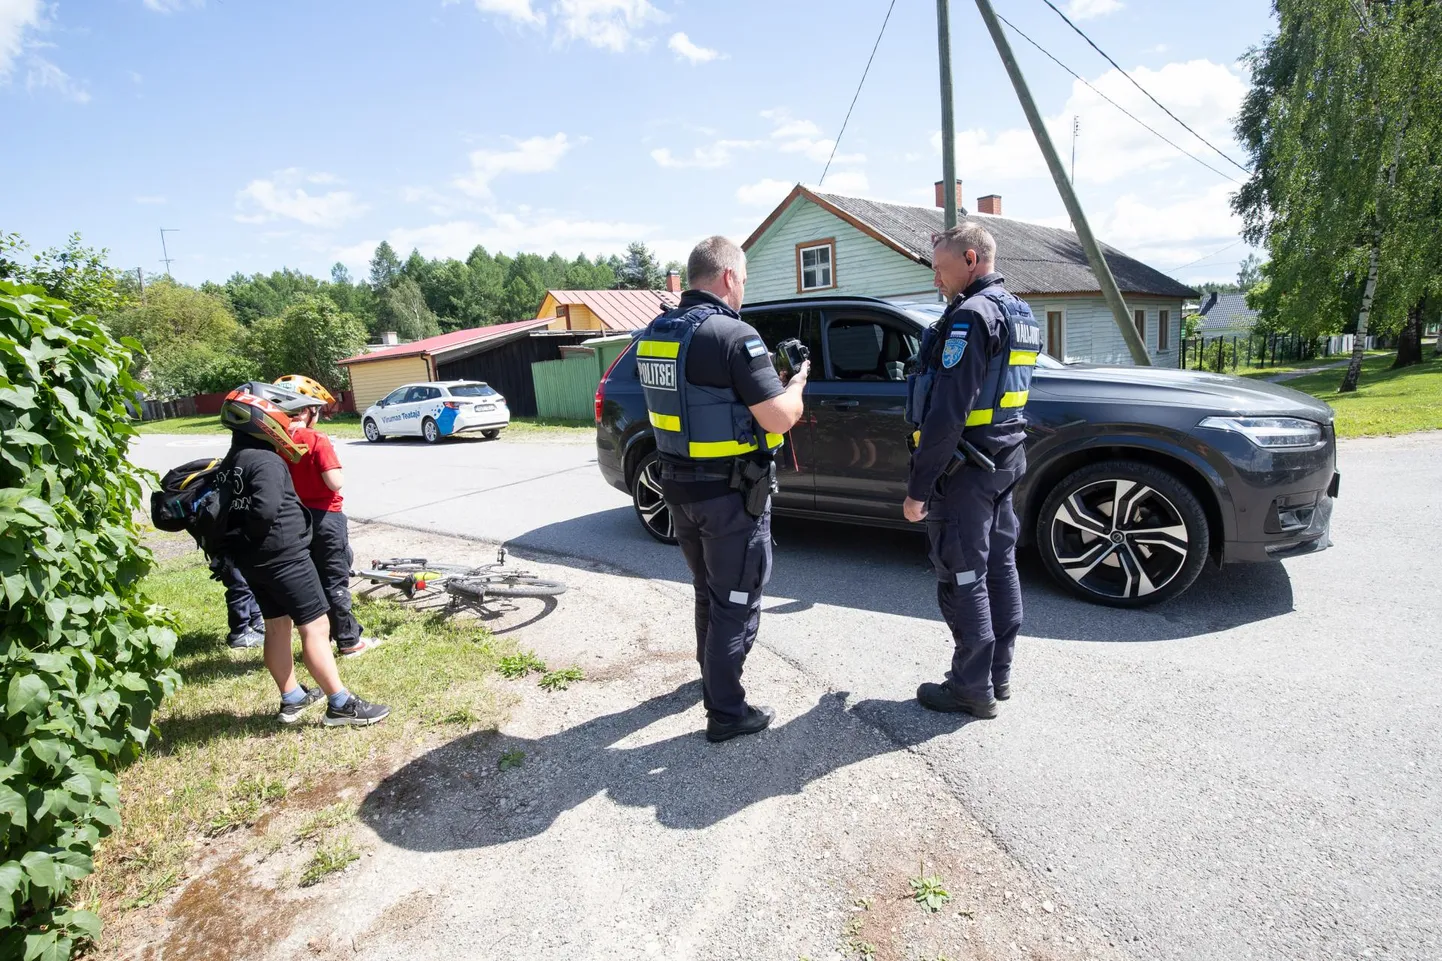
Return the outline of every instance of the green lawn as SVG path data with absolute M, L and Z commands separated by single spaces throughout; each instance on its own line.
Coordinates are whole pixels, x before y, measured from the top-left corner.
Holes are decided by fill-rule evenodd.
M 1318 356 L 1310 359 L 1280 362 L 1274 366 L 1240 366 L 1234 371 L 1226 371 L 1241 376 L 1264 379 L 1273 375 L 1286 373 L 1298 370 L 1305 370 L 1347 361 L 1349 356 L 1337 354 L 1330 357 Z M 1365 352 L 1365 357 L 1395 356 L 1394 352 L 1379 350 Z
M 138 423 L 137 428 L 143 434 L 222 434 L 227 432 L 215 415 L 182 417 Z M 572 435 L 582 432 L 588 433 L 595 428 L 591 421 L 577 422 L 535 418 L 513 418 L 509 427 L 503 430 L 502 436 Z M 332 437 L 348 439 L 358 439 L 364 436 L 358 414 L 342 414 L 322 422 L 321 429 Z
M 1336 429 L 1340 438 L 1398 434 L 1431 429 L 1442 429 L 1442 359 L 1431 357 L 1429 346 L 1424 363 L 1399 370 L 1389 370 L 1395 356 L 1393 352 L 1365 358 L 1357 392 L 1341 395 L 1336 391 L 1344 376 L 1345 368 L 1332 369 L 1286 381 L 1283 386 L 1305 392 L 1331 405 L 1336 412 Z
M 336 729 L 322 726 L 323 705 L 314 706 L 300 723 L 285 727 L 274 718 L 279 698 L 258 649 L 236 651 L 227 647 L 223 594 L 197 551 L 166 543 L 167 553 L 182 552 L 146 580 L 148 594 L 175 614 L 180 625 L 175 664 L 184 686 L 156 712 L 157 735 L 141 758 L 121 772 L 121 827 L 101 846 L 94 874 L 85 881 L 80 900 L 110 922 L 157 901 L 184 879 L 189 860 L 210 838 L 261 823 L 266 828 L 261 850 L 288 849 L 315 860 L 321 874 L 350 843 L 348 823 L 356 808 L 335 794 L 361 776 L 374 779 L 394 757 L 478 728 L 494 729 L 502 711 L 491 683 L 499 658 L 515 651 L 512 642 L 499 642 L 477 621 L 411 611 L 397 603 L 357 598 L 356 613 L 368 633 L 386 641 L 377 650 L 339 664 L 343 682 L 363 696 L 392 706 L 392 716 L 374 728 Z M 297 672 L 309 683 L 297 658 Z

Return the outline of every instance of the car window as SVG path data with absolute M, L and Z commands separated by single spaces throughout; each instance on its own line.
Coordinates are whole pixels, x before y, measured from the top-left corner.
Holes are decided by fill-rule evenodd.
M 844 317 L 831 320 L 827 327 L 826 340 L 829 363 L 829 380 L 904 381 L 906 366 L 919 348 L 919 336 L 914 332 L 868 317 Z
M 409 389 L 404 399 L 403 403 L 416 403 L 427 399 L 427 388 L 420 386 L 414 386 Z
M 402 403 L 410 388 L 402 387 L 393 391 L 382 400 L 381 404 L 386 405 Z
M 743 315 L 743 319 L 756 329 L 769 349 L 773 351 L 780 341 L 790 338 L 805 339 L 805 323 L 811 311 L 795 310 L 779 310 L 777 311 L 760 311 Z
M 434 387 L 423 388 L 424 392 L 423 400 L 433 400 L 441 398 L 442 392 L 440 388 Z
M 485 384 L 466 384 L 464 385 L 455 385 L 449 388 L 451 396 L 460 397 L 478 397 L 495 395 L 497 391 Z

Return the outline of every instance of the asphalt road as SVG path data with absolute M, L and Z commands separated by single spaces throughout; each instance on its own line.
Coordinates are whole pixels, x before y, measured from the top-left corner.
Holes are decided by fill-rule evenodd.
M 1018 646 L 1012 698 L 995 722 L 963 724 L 908 708 L 868 718 L 896 741 L 916 743 L 935 771 L 1024 866 L 1055 883 L 1138 959 L 1440 958 L 1442 954 L 1442 650 L 1437 601 L 1442 594 L 1442 433 L 1344 443 L 1340 454 L 1341 496 L 1334 518 L 1332 551 L 1283 563 L 1207 571 L 1187 595 L 1156 610 L 1123 612 L 1086 605 L 1053 589 L 1033 557 L 1022 560 L 1027 619 Z M 347 475 L 347 508 L 352 517 L 506 542 L 515 547 L 601 562 L 639 578 L 686 579 L 680 555 L 643 535 L 625 497 L 600 481 L 591 445 L 465 441 L 442 444 L 338 442 Z M 939 680 L 950 653 L 919 536 L 778 521 L 776 565 L 760 642 L 850 699 L 905 699 L 921 680 Z M 136 462 L 159 470 L 221 448 L 224 438 L 146 436 L 137 443 Z

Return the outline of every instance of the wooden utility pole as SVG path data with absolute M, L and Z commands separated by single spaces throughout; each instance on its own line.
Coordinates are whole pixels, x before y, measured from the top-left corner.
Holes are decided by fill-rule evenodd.
M 1075 229 L 1077 235 L 1134 362 L 1137 366 L 1151 366 L 1151 358 L 1142 339 L 1133 322 L 1121 293 L 1090 228 L 1063 164 L 1047 131 L 1008 41 L 988 0 L 975 1 L 1005 67 Z
M 937 18 L 940 78 L 944 199 L 944 227 L 948 229 L 955 226 L 957 221 L 955 150 L 949 16 L 949 0 L 937 0 Z

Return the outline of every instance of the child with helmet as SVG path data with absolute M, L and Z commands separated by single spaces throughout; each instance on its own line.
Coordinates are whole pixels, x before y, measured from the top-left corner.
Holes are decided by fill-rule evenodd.
M 375 724 L 389 715 L 389 707 L 364 701 L 342 685 L 328 640 L 326 616 L 330 606 L 309 551 L 313 522 L 297 495 L 286 463 L 297 463 L 308 451 L 290 435 L 291 420 L 300 410 L 323 404 L 320 400 L 271 384 L 249 381 L 229 393 L 222 405 L 221 420 L 232 432 L 232 446 L 217 475 L 220 549 L 240 568 L 255 595 L 265 621 L 264 660 L 281 693 L 280 721 L 296 723 L 305 709 L 325 698 L 328 704 L 323 723 L 329 726 Z M 292 624 L 300 632 L 303 662 L 321 690 L 308 689 L 296 681 L 292 645 Z
M 341 657 L 358 656 L 376 645 L 377 641 L 362 639 L 363 629 L 352 613 L 350 582 L 353 554 L 349 544 L 347 519 L 342 510 L 343 471 L 341 463 L 328 436 L 314 428 L 324 410 L 334 406 L 335 398 L 323 385 L 304 375 L 292 374 L 276 379 L 275 384 L 320 402 L 302 407 L 293 414 L 290 430 L 293 441 L 308 450 L 297 462 L 287 462 L 298 498 L 311 516 L 313 532 L 309 551 L 330 606 L 328 614 L 330 637 Z

